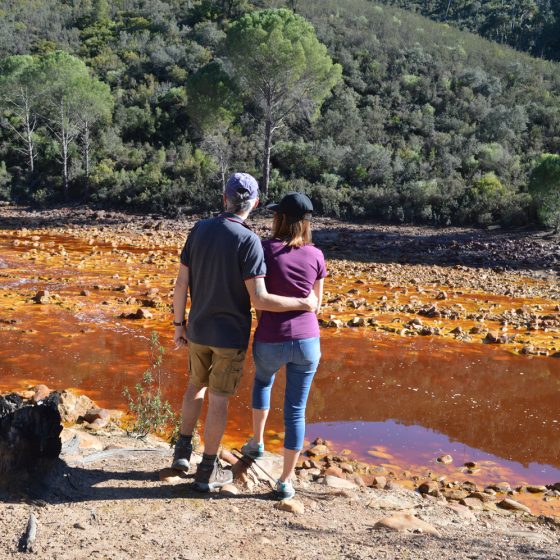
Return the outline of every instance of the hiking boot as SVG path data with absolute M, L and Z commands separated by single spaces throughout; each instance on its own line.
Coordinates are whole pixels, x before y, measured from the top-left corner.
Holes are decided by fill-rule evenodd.
M 221 467 L 217 459 L 212 463 L 205 463 L 203 462 L 198 465 L 195 477 L 195 487 L 197 490 L 207 492 L 214 489 L 220 488 L 225 485 L 233 482 L 233 474 L 231 470 L 226 470 Z
M 184 471 L 188 471 L 190 467 L 190 460 L 193 449 L 191 443 L 190 438 L 185 438 L 184 436 L 180 436 L 175 446 L 172 465 L 172 468 Z
M 285 500 L 293 498 L 295 495 L 295 490 L 292 483 L 288 480 L 284 482 L 277 480 L 275 485 L 273 491 L 276 497 L 281 500 Z
M 242 446 L 241 451 L 242 454 L 253 459 L 258 459 L 264 456 L 264 443 L 256 443 L 251 437 L 246 444 Z

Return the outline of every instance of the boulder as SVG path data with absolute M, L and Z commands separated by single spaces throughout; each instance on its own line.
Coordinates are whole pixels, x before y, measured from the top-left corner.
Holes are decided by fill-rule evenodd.
M 90 409 L 95 408 L 93 401 L 88 397 L 84 395 L 77 395 L 70 391 L 66 390 L 59 394 L 59 404 L 58 406 L 61 418 L 64 423 L 71 424 L 76 423 L 80 417 L 83 417 Z

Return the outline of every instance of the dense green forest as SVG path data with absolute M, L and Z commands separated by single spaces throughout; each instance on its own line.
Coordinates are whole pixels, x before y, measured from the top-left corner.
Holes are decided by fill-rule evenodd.
M 536 177 L 546 177 L 555 193 L 560 187 L 554 174 L 536 172 L 552 154 L 560 152 L 560 66 L 399 8 L 362 0 L 249 1 L 241 0 L 5 0 L 0 3 L 0 81 L 2 117 L 0 131 L 0 199 L 46 204 L 66 199 L 173 213 L 216 209 L 224 175 L 237 168 L 252 172 L 261 180 L 268 127 L 275 130 L 269 146 L 270 198 L 292 189 L 307 191 L 320 211 L 330 215 L 440 224 L 525 224 L 540 219 L 556 224 L 535 207 L 534 191 L 546 200 L 547 188 L 529 188 Z M 292 106 L 285 100 L 268 106 L 254 93 L 257 77 L 281 74 L 277 49 L 270 49 L 271 69 L 262 57 L 246 65 L 240 32 L 257 10 L 283 7 L 293 10 L 313 25 L 311 32 L 327 49 L 313 64 L 324 87 L 304 98 L 310 102 Z M 270 107 L 284 107 L 278 122 L 272 120 Z M 298 95 L 298 83 L 288 76 L 292 99 Z M 307 43 L 319 52 L 320 42 Z
M 518 49 L 530 52 L 534 56 L 547 58 L 553 60 L 560 60 L 560 0 L 510 0 L 506 2 L 502 0 L 430 0 L 421 2 L 413 0 L 382 0 L 383 3 L 412 10 L 438 21 L 442 21 L 479 34 L 491 40 L 506 44 Z

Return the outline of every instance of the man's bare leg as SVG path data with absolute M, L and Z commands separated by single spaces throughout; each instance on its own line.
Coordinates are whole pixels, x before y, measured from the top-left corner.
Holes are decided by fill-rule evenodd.
M 189 383 L 188 387 L 184 394 L 182 406 L 182 417 L 180 433 L 186 436 L 191 436 L 194 431 L 201 412 L 206 390 L 207 387 L 199 388 Z
M 204 453 L 211 456 L 216 455 L 218 451 L 226 426 L 228 414 L 228 409 L 229 397 L 214 394 L 209 391 L 209 405 L 205 423 L 204 438 Z

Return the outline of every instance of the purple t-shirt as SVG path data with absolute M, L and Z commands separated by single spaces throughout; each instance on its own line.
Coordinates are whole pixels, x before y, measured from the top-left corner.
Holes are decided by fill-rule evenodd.
M 268 292 L 272 294 L 290 297 L 306 297 L 311 291 L 316 280 L 326 277 L 326 268 L 323 253 L 313 245 L 307 245 L 297 248 L 290 247 L 280 240 L 274 239 L 262 242 L 267 270 L 265 281 Z M 282 342 L 290 340 L 299 340 L 308 338 L 319 337 L 319 327 L 316 313 L 303 311 L 275 312 L 264 312 L 262 315 L 255 333 L 255 340 L 259 342 Z

